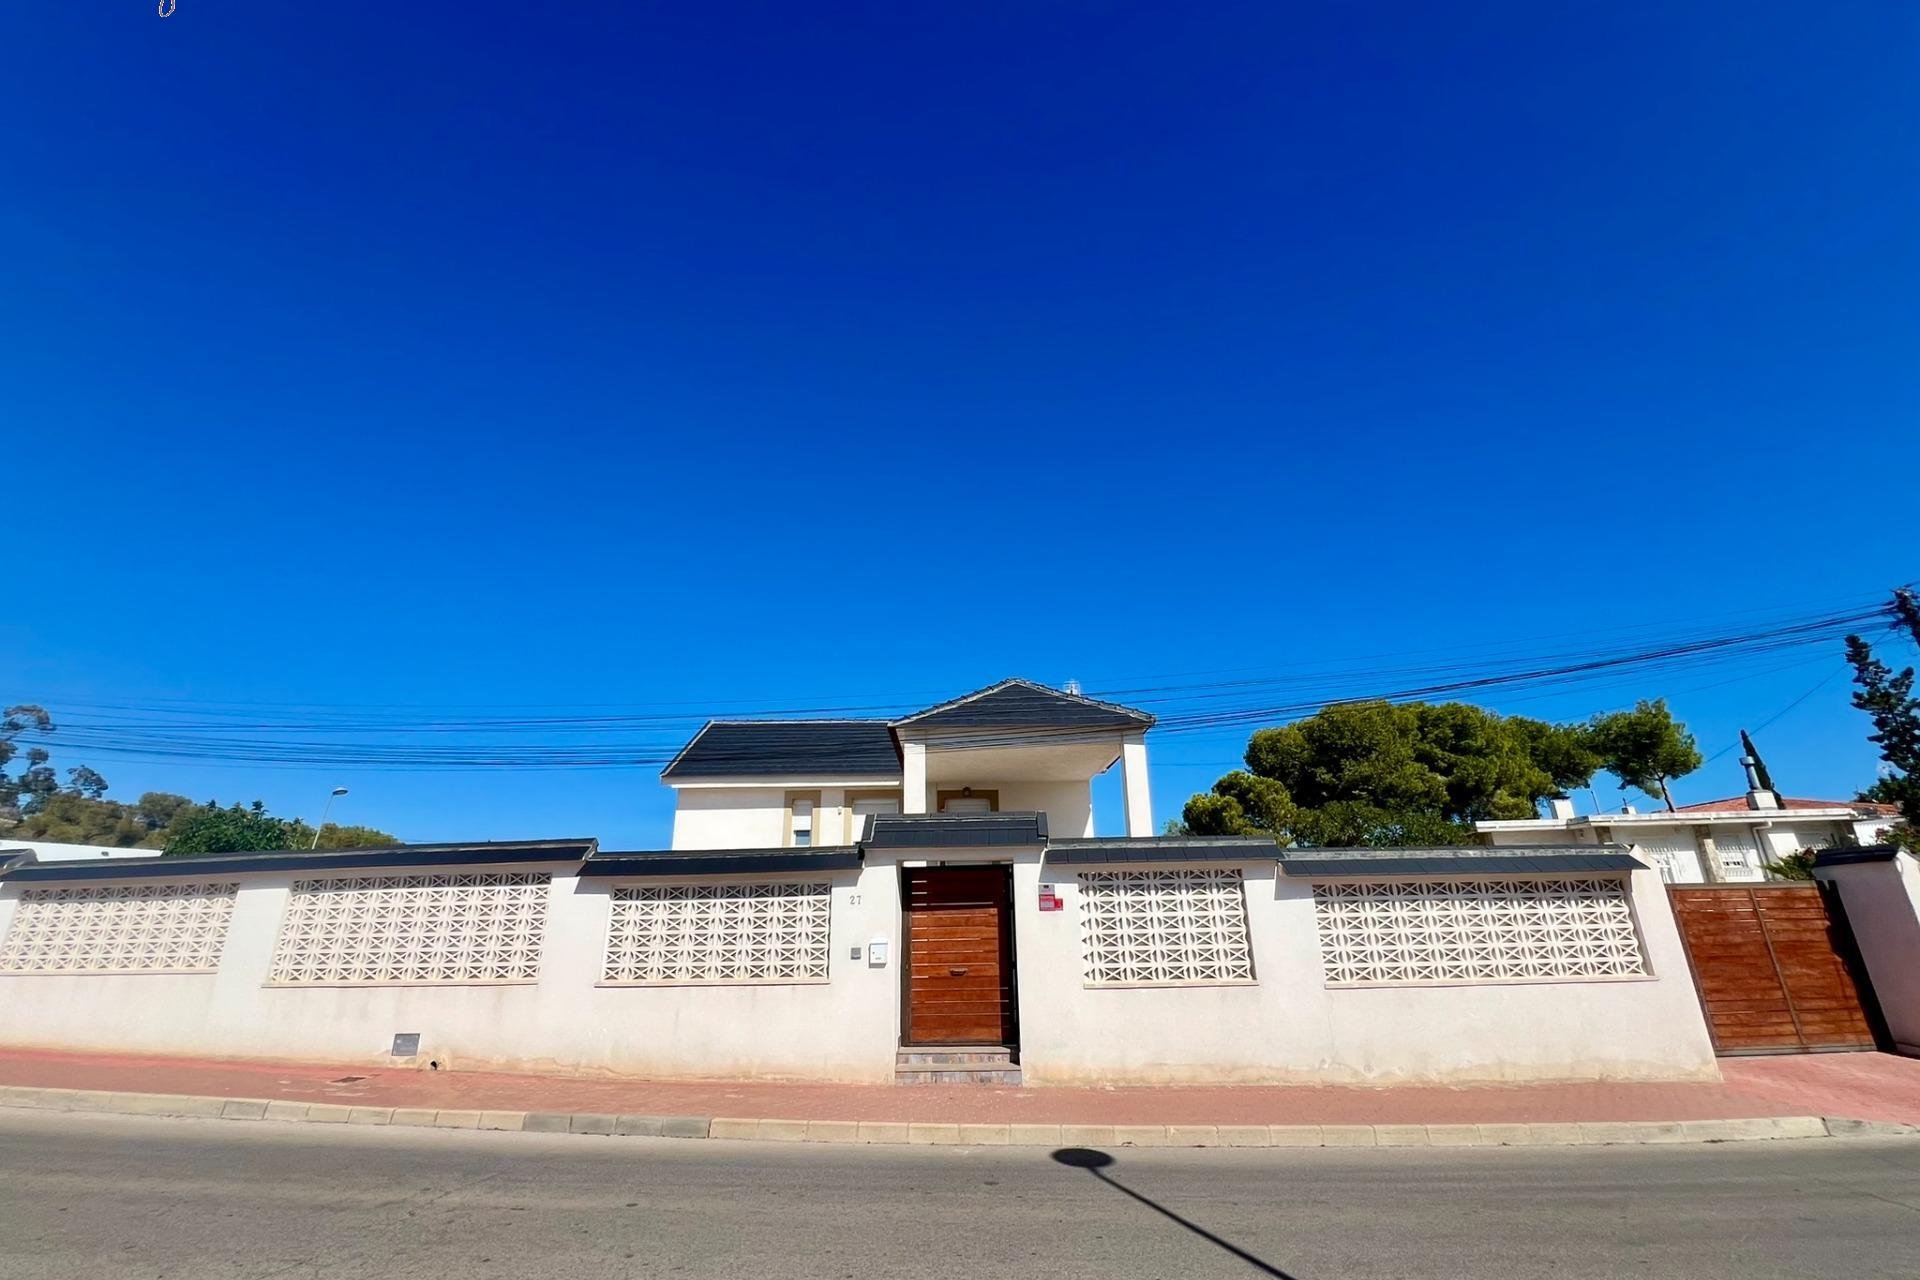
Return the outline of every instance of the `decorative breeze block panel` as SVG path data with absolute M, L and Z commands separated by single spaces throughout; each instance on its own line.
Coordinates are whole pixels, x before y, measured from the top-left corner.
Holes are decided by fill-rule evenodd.
M 1647 966 L 1633 920 L 1624 878 L 1543 879 L 1476 878 L 1426 881 L 1316 884 L 1313 889 L 1324 973 L 1328 985 L 1392 984 L 1610 978 L 1646 974 Z
M 23 891 L 4 944 L 0 944 L 0 974 L 59 974 L 211 973 L 217 970 L 237 895 L 237 883 L 191 882 L 147 885 L 30 889 Z
M 659 985 L 674 984 L 823 983 L 829 980 L 831 885 L 820 883 L 615 886 L 612 897 L 612 914 L 602 980 L 611 984 Z
M 1253 976 L 1241 875 L 1237 869 L 1080 873 L 1080 919 L 1084 981 L 1090 987 L 1251 983 Z
M 293 885 L 276 943 L 268 981 L 275 985 L 407 984 L 535 981 L 538 977 L 548 904 L 550 877 L 547 873 L 490 873 L 363 876 L 300 880 Z

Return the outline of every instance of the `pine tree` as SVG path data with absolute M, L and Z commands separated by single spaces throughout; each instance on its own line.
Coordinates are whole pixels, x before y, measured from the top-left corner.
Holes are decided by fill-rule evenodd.
M 1860 688 L 1852 695 L 1853 706 L 1867 713 L 1876 728 L 1868 739 L 1880 746 L 1882 759 L 1895 772 L 1879 780 L 1869 791 L 1872 799 L 1897 805 L 1910 824 L 1920 813 L 1920 700 L 1913 695 L 1915 672 L 1911 666 L 1896 673 L 1876 656 L 1870 644 L 1855 634 L 1846 638 L 1847 659 L 1854 669 L 1854 683 Z M 1911 593 L 1902 592 L 1895 605 L 1913 605 Z M 1920 627 L 1920 610 L 1914 610 L 1912 623 Z M 1913 839 L 1913 829 L 1909 825 L 1903 844 Z

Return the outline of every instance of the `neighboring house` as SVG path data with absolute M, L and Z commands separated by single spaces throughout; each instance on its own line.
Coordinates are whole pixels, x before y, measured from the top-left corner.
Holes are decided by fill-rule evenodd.
M 14 839 L 0 832 L 0 863 L 4 863 L 10 858 L 23 853 L 31 853 L 40 862 L 87 860 L 100 858 L 154 857 L 160 852 L 154 849 L 125 848 Z
M 1551 817 L 1537 819 L 1477 822 L 1479 840 L 1488 845 L 1625 845 L 1649 857 L 1667 883 L 1755 882 L 1768 878 L 1764 864 L 1804 849 L 1875 844 L 1900 818 L 1896 807 L 1864 802 L 1783 797 L 1762 785 L 1750 759 L 1742 759 L 1749 772 L 1749 789 L 1744 795 L 1643 813 L 1629 807 L 1618 813 L 1575 815 L 1570 799 L 1550 800 Z
M 1013 679 L 896 721 L 710 722 L 662 772 L 678 799 L 670 848 L 616 851 L 588 839 L 0 866 L 0 1043 L 137 1052 L 598 1071 L 637 1075 L 917 1082 L 954 1079 L 1061 1084 L 1715 1079 L 1717 1070 L 1666 892 L 1649 866 L 1620 846 L 1283 851 L 1269 837 L 1156 837 L 1147 785 L 1148 713 Z M 1095 830 L 1091 779 L 1120 769 L 1125 835 Z

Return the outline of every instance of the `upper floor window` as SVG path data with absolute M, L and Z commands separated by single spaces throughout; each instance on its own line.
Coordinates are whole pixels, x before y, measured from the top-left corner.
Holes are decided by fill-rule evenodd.
M 817 805 L 817 798 L 811 794 L 790 796 L 787 804 L 788 820 L 787 843 L 790 847 L 811 847 L 814 842 L 815 816 Z
M 998 791 L 976 791 L 971 787 L 953 791 L 941 791 L 936 794 L 938 812 L 954 815 L 972 815 L 998 812 Z
M 1761 851 L 1755 838 L 1749 833 L 1723 829 L 1714 832 L 1714 840 L 1722 879 L 1760 879 Z
M 850 844 L 864 837 L 871 817 L 877 815 L 893 815 L 901 812 L 901 801 L 896 793 L 872 793 L 868 794 L 849 794 L 847 806 L 847 828 L 845 834 L 845 842 Z

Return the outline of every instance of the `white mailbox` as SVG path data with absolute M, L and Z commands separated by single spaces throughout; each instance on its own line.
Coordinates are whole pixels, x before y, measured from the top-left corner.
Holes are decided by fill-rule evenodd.
M 884 937 L 875 937 L 870 940 L 867 949 L 867 961 L 870 967 L 885 967 L 887 963 L 889 944 L 889 940 Z

